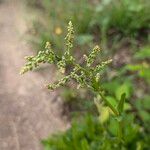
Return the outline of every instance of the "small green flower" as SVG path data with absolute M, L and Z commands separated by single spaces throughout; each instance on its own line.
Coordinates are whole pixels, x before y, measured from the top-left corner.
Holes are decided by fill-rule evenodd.
M 47 63 L 45 62 L 49 63 L 53 63 L 54 62 L 56 58 L 55 59 L 55 55 L 51 48 L 51 46 L 49 42 L 46 42 L 45 50 L 43 51 L 39 51 L 37 55 L 35 56 L 28 56 L 24 58 L 27 60 L 27 61 L 24 67 L 21 69 L 20 74 L 23 74 L 31 70 L 33 70 L 33 69 L 38 67 L 40 63 Z
M 87 64 L 87 67 L 90 67 L 93 63 L 94 62 L 97 55 L 100 51 L 100 49 L 98 45 L 94 47 L 92 51 L 87 58 L 87 56 L 84 56 L 86 60 Z
M 66 42 L 66 46 L 67 48 L 65 54 L 67 56 L 71 55 L 70 54 L 70 51 L 73 46 L 74 35 L 74 31 L 73 26 L 71 20 L 68 24 L 68 33 L 65 38 Z

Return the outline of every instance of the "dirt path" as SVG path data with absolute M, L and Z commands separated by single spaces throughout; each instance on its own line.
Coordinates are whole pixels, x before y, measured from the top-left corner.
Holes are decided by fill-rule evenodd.
M 24 56 L 32 53 L 29 46 L 25 42 L 23 39 L 27 26 L 23 18 L 24 14 L 22 5 L 19 0 L 5 0 L 2 2 L 0 2 L 0 150 L 41 150 L 40 138 L 41 139 L 58 130 L 64 130 L 66 126 L 65 120 L 61 119 L 60 110 L 60 104 L 52 101 L 56 98 L 56 93 L 51 93 L 43 87 L 46 81 L 51 81 L 54 75 L 50 71 L 47 77 L 44 72 L 44 74 L 40 74 L 36 72 L 27 74 L 23 76 L 19 76 L 19 71 L 24 62 Z

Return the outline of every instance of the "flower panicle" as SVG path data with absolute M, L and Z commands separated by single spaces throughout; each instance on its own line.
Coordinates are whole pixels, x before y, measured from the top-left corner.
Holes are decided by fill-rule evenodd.
M 66 76 L 61 79 L 55 83 L 51 84 L 49 84 L 47 85 L 48 89 L 52 90 L 56 90 L 54 89 L 61 87 L 59 86 L 64 86 L 70 78 L 70 75 Z
M 102 62 L 95 66 L 92 66 L 92 65 L 95 61 L 97 56 L 100 51 L 100 47 L 98 46 L 96 46 L 94 47 L 89 55 L 83 55 L 84 59 L 85 59 L 86 63 L 85 65 L 82 65 L 76 62 L 74 57 L 70 54 L 70 51 L 73 46 L 74 32 L 73 26 L 71 22 L 69 22 L 68 27 L 68 33 L 65 39 L 66 41 L 66 47 L 67 47 L 64 54 L 60 57 L 55 54 L 51 47 L 51 44 L 48 42 L 46 42 L 45 49 L 45 51 L 39 51 L 37 55 L 35 56 L 30 56 L 26 57 L 26 61 L 27 61 L 24 67 L 22 68 L 20 73 L 23 74 L 28 71 L 38 67 L 40 64 L 41 63 L 53 63 L 58 66 L 59 71 L 63 74 L 64 77 L 52 84 L 47 85 L 48 89 L 55 90 L 55 89 L 65 85 L 68 81 L 72 79 L 76 81 L 78 86 L 76 87 L 85 87 L 93 89 L 98 85 L 99 87 L 100 75 L 100 71 L 112 61 L 111 59 L 106 61 Z M 66 75 L 66 67 L 70 65 L 72 69 L 72 71 Z
M 70 55 L 70 51 L 73 46 L 74 34 L 74 30 L 72 22 L 70 21 L 68 24 L 68 33 L 65 38 L 66 42 L 66 50 L 65 55 L 68 56 Z
M 33 69 L 38 67 L 40 63 L 47 63 L 45 62 L 49 63 L 53 63 L 55 60 L 56 55 L 54 53 L 51 47 L 51 44 L 48 42 L 46 42 L 45 50 L 41 51 L 39 51 L 37 55 L 33 56 L 27 56 L 25 57 L 26 61 L 26 63 L 24 67 L 23 66 L 20 72 L 20 74 L 23 74 L 29 71 L 33 70 Z
M 86 59 L 87 67 L 90 67 L 93 63 L 95 60 L 97 55 L 100 51 L 100 48 L 97 44 L 93 49 L 89 55 L 89 56 L 84 55 L 85 61 Z
M 96 71 L 94 72 L 99 72 L 105 68 L 106 66 L 112 62 L 112 59 L 108 59 L 110 60 L 104 61 L 96 66 L 94 70 Z

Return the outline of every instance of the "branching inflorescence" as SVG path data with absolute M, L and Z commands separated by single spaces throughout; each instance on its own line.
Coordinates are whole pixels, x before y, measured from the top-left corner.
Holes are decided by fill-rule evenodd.
M 26 57 L 27 62 L 26 63 L 24 67 L 22 69 L 20 73 L 23 74 L 27 72 L 36 68 L 42 63 L 56 64 L 56 65 L 61 73 L 63 74 L 65 74 L 65 71 L 68 64 L 73 66 L 72 69 L 69 74 L 65 75 L 64 75 L 64 77 L 55 83 L 51 84 L 50 83 L 47 87 L 52 90 L 56 89 L 57 88 L 66 84 L 66 82 L 72 79 L 76 81 L 78 83 L 78 87 L 87 87 L 97 91 L 99 87 L 100 71 L 108 64 L 112 61 L 111 59 L 104 62 L 99 63 L 99 64 L 94 66 L 93 64 L 95 61 L 96 57 L 100 51 L 100 50 L 99 46 L 95 46 L 89 55 L 84 55 L 83 57 L 85 60 L 85 64 L 84 66 L 77 63 L 75 59 L 71 54 L 70 52 L 73 46 L 74 33 L 73 26 L 71 22 L 69 22 L 68 27 L 68 33 L 66 37 L 65 38 L 66 44 L 66 48 L 64 53 L 61 57 L 59 56 L 52 50 L 51 45 L 49 42 L 47 42 L 45 47 L 45 51 L 39 51 L 37 55 L 36 56 L 32 56 Z

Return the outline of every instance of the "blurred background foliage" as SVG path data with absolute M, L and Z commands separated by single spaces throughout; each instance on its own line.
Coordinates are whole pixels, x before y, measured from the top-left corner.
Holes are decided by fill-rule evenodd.
M 75 30 L 75 46 L 72 52 L 78 58 L 94 45 L 99 44 L 101 45 L 103 58 L 107 57 L 111 57 L 113 61 L 112 65 L 106 70 L 105 75 L 101 80 L 101 83 L 104 89 L 109 96 L 107 97 L 114 106 L 117 100 L 118 101 L 122 93 L 126 92 L 127 98 L 125 106 L 126 113 L 124 114 L 129 122 L 127 121 L 124 133 L 128 137 L 125 140 L 125 149 L 148 150 L 150 141 L 150 113 L 150 54 L 150 0 L 31 0 L 33 1 L 27 0 L 27 4 L 30 8 L 38 11 L 38 19 L 35 19 L 30 30 L 30 41 L 37 50 L 43 50 L 45 46 L 45 41 L 50 41 L 60 55 L 63 49 L 64 37 L 66 33 L 66 29 L 67 23 L 71 20 L 73 23 Z M 75 89 L 71 89 L 72 85 L 69 86 L 62 89 L 61 96 L 64 103 L 64 113 L 68 115 L 71 120 L 78 120 L 78 121 L 73 121 L 72 126 L 69 130 L 64 133 L 55 135 L 48 139 L 43 141 L 46 150 L 76 150 L 80 147 L 81 150 L 97 150 L 102 149 L 106 150 L 115 149 L 119 149 L 114 139 L 110 139 L 111 136 L 115 136 L 116 125 L 113 119 L 108 120 L 109 116 L 111 118 L 111 114 L 105 106 L 103 106 L 98 110 L 101 114 L 99 119 L 95 118 L 98 114 L 92 98 L 94 94 L 84 89 L 78 91 Z M 106 125 L 108 127 L 108 131 L 106 131 Z M 79 124 L 79 119 L 82 121 Z M 94 115 L 88 115 L 89 113 Z

